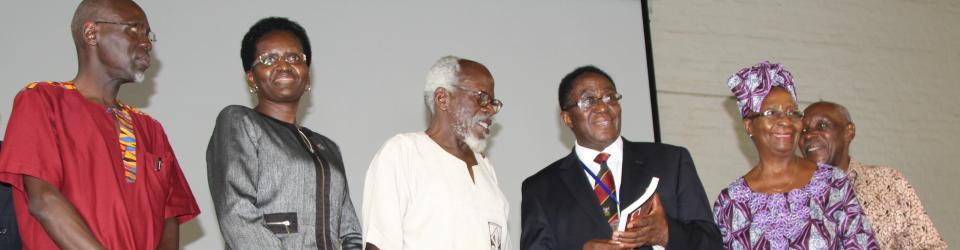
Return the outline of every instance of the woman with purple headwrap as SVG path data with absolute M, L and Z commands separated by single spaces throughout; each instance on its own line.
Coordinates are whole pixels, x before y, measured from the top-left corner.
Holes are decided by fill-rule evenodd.
M 752 67 L 742 69 L 730 78 L 727 83 L 737 100 L 744 127 L 759 153 L 759 162 L 751 170 L 722 190 L 714 206 L 715 219 L 721 231 L 725 247 L 729 249 L 878 249 L 873 233 L 842 170 L 835 169 L 828 165 L 818 164 L 795 155 L 795 151 L 801 126 L 802 115 L 797 105 L 797 98 L 791 74 L 780 65 L 764 61 Z

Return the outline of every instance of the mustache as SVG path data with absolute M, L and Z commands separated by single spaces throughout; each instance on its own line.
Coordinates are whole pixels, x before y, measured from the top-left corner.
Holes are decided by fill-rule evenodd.
M 470 120 L 471 123 L 474 123 L 482 121 L 489 120 L 492 124 L 493 120 L 492 116 L 486 115 L 475 115 L 477 116 L 473 116 Z
M 478 113 L 468 119 L 469 122 L 473 123 L 481 121 L 488 120 L 492 123 L 494 121 L 493 117 L 495 116 L 489 114 L 485 114 L 481 112 L 478 112 Z

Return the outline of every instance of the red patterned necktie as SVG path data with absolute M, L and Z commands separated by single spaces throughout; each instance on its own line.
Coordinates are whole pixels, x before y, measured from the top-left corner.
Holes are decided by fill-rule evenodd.
M 600 164 L 600 169 L 597 176 L 611 193 L 608 193 L 601 185 L 601 183 L 594 183 L 594 191 L 600 203 L 604 217 L 608 219 L 608 224 L 612 227 L 618 223 L 618 208 L 616 202 L 610 197 L 616 197 L 616 189 L 613 177 L 606 162 L 610 156 L 608 153 L 600 153 L 593 161 Z

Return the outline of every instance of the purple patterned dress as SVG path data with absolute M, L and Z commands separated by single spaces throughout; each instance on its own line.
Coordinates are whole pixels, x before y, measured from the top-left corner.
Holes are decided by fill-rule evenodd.
M 715 218 L 723 237 L 724 246 L 728 249 L 879 249 L 867 218 L 864 214 L 843 171 L 820 163 L 809 183 L 804 187 L 785 193 L 770 194 L 753 192 L 741 176 L 721 192 L 714 206 Z

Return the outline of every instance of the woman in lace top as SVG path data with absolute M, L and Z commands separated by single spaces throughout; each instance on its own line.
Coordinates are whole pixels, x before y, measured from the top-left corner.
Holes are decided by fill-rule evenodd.
M 759 153 L 759 162 L 746 174 L 721 191 L 714 207 L 715 218 L 721 231 L 725 248 L 732 249 L 876 249 L 877 245 L 869 225 L 843 172 L 828 165 L 819 165 L 795 155 L 802 114 L 799 110 L 791 74 L 780 65 L 762 62 L 752 67 L 743 69 L 729 79 L 728 85 L 738 100 L 744 127 Z

